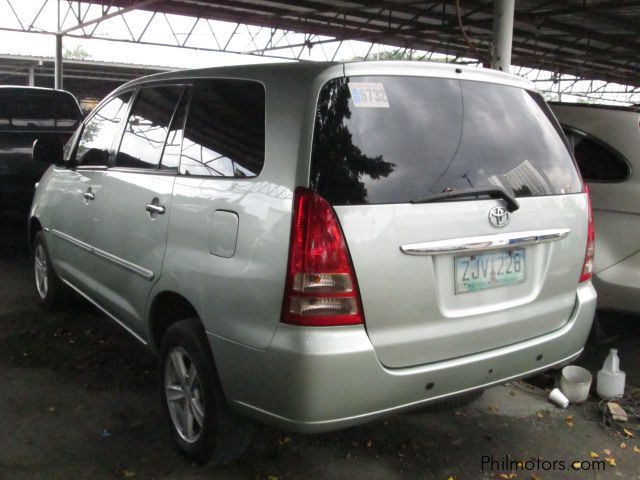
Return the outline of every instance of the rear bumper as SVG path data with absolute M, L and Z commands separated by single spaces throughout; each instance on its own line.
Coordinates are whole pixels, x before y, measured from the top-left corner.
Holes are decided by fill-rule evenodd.
M 212 348 L 227 399 L 232 408 L 255 419 L 297 432 L 311 433 L 338 429 L 362 423 L 399 411 L 412 409 L 446 397 L 528 376 L 571 361 L 581 353 L 591 327 L 596 305 L 596 294 L 591 282 L 578 286 L 576 306 L 570 320 L 561 328 L 548 334 L 512 345 L 460 358 L 409 368 L 389 369 L 380 364 L 364 328 L 360 326 L 332 328 L 307 328 L 284 325 L 279 326 L 269 347 L 264 350 L 255 350 L 210 334 L 208 338 Z

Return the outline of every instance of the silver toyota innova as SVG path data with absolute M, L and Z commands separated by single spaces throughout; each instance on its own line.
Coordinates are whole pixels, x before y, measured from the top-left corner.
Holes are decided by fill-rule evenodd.
M 319 432 L 346 427 L 516 379 L 569 362 L 580 354 L 592 324 L 596 295 L 590 280 L 595 242 L 588 196 L 558 123 L 531 83 L 507 74 L 445 64 L 382 62 L 378 63 L 286 64 L 195 70 L 156 75 L 128 83 L 111 94 L 91 113 L 64 148 L 38 141 L 34 147 L 35 160 L 55 162 L 39 183 L 29 219 L 37 293 L 43 306 L 54 308 L 71 288 L 89 300 L 148 347 L 158 352 L 163 404 L 180 449 L 198 460 L 232 460 L 247 447 L 253 419 L 298 432 Z

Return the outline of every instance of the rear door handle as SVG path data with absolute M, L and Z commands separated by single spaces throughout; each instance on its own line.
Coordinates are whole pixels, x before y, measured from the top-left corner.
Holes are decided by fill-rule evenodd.
M 148 204 L 147 204 L 145 208 L 149 213 L 154 214 L 164 214 L 165 212 L 165 207 L 160 205 Z

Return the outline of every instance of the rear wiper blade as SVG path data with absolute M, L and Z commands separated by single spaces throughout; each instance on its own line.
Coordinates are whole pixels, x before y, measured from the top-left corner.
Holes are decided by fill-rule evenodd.
M 411 203 L 417 204 L 422 203 L 428 203 L 444 201 L 451 199 L 469 197 L 487 196 L 491 198 L 499 198 L 504 200 L 508 211 L 513 212 L 519 209 L 519 204 L 514 196 L 511 195 L 503 189 L 499 187 L 489 187 L 485 188 L 471 188 L 448 191 L 441 193 L 423 197 L 418 197 L 411 200 Z

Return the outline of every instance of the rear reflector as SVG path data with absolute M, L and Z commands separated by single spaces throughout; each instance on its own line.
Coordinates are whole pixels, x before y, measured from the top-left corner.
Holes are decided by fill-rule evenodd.
M 361 324 L 363 320 L 361 304 L 355 275 L 345 240 L 335 213 L 332 208 L 321 196 L 306 188 L 299 188 L 295 191 L 293 221 L 289 254 L 289 261 L 281 319 L 283 323 L 308 326 L 331 326 Z
M 584 189 L 587 196 L 588 206 L 588 221 L 587 240 L 587 244 L 584 262 L 579 282 L 583 282 L 591 279 L 593 270 L 595 249 L 595 231 L 594 227 L 591 202 L 588 188 L 585 183 Z

